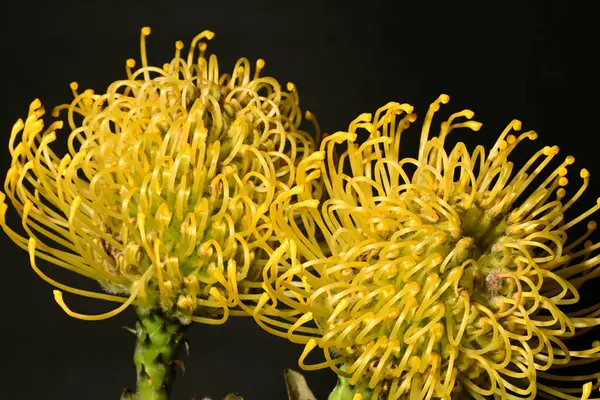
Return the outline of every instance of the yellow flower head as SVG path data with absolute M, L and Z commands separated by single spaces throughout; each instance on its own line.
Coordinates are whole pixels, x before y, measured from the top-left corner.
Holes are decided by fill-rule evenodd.
M 597 332 L 576 340 L 572 339 L 600 324 L 600 304 L 582 308 L 578 289 L 587 281 L 600 276 L 600 256 L 593 254 L 600 246 L 586 240 L 597 225 L 589 221 L 585 234 L 574 240 L 566 240 L 600 205 L 568 221 L 563 217 L 588 186 L 589 172 L 581 170 L 582 185 L 567 196 L 567 167 L 575 161 L 571 155 L 551 168 L 559 147 L 543 147 L 520 167 L 509 160 L 517 144 L 537 138 L 533 131 L 517 134 L 522 123 L 513 120 L 488 153 L 479 145 L 471 153 L 462 142 L 450 148 L 445 142 L 452 131 L 464 128 L 476 131 L 481 128 L 470 110 L 459 111 L 442 123 L 437 137 L 429 134 L 435 112 L 450 99 L 444 94 L 433 103 L 424 119 L 418 152 L 413 159 L 399 156 L 402 133 L 417 119 L 410 104 L 389 103 L 373 115 L 363 114 L 351 123 L 348 132 L 339 132 L 324 139 L 320 151 L 311 156 L 297 172 L 298 187 L 279 196 L 270 210 L 276 233 L 286 239 L 264 269 L 265 290 L 254 316 L 259 324 L 270 332 L 307 345 L 299 361 L 307 369 L 330 367 L 373 398 L 406 399 L 479 399 L 588 398 L 600 385 L 600 373 L 582 376 L 576 369 L 550 373 L 550 369 L 578 366 L 600 360 L 600 343 Z M 320 175 L 330 197 L 320 207 L 312 193 Z M 307 366 L 305 356 L 318 346 L 323 349 L 325 362 Z M 336 144 L 348 145 L 337 161 L 333 156 Z M 361 145 L 356 142 L 357 131 L 369 133 Z
M 55 291 L 55 298 L 68 314 L 84 319 L 104 319 L 134 303 L 143 310 L 160 308 L 172 312 L 184 322 L 221 323 L 245 298 L 252 299 L 251 289 L 261 285 L 254 281 L 265 262 L 264 257 L 274 240 L 267 211 L 275 196 L 293 185 L 297 164 L 315 150 L 314 140 L 299 128 L 302 118 L 295 86 L 288 82 L 286 92 L 274 78 L 259 76 L 265 62 L 258 59 L 253 73 L 248 59 L 240 58 L 231 74 L 220 74 L 216 57 L 206 55 L 206 40 L 214 37 L 212 32 L 204 31 L 193 39 L 187 57 L 182 56 L 183 42 L 176 42 L 175 58 L 162 67 L 148 65 L 145 40 L 151 28 L 143 28 L 141 35 L 141 68 L 134 70 L 135 60 L 126 60 L 127 79 L 113 82 L 102 95 L 88 89 L 80 93 L 76 83 L 70 84 L 75 97 L 72 104 L 56 107 L 53 117 L 66 110 L 69 129 L 67 155 L 61 156 L 51 148 L 64 122 L 58 121 L 45 128 L 41 117 L 45 113 L 38 99 L 32 103 L 26 120 L 15 123 L 9 145 L 13 161 L 5 182 L 5 195 L 0 193 L 0 225 L 13 241 L 29 252 L 32 266 L 41 277 L 63 291 L 124 303 L 116 310 L 102 315 L 86 316 L 71 311 L 64 303 L 60 291 Z M 36 266 L 36 257 L 98 281 L 109 294 L 78 290 L 54 281 Z M 11 229 L 5 221 L 7 196 L 21 218 L 24 236 Z

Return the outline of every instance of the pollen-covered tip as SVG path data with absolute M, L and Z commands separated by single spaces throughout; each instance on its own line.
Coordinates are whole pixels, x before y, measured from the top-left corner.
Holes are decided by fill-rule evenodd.
M 42 105 L 41 100 L 38 98 L 37 98 L 33 100 L 30 105 L 30 110 L 35 110 L 41 107 Z
M 13 126 L 12 131 L 12 135 L 14 135 L 18 132 L 22 130 L 24 127 L 24 122 L 20 117 L 15 123 Z
M 595 221 L 589 221 L 587 225 L 587 229 L 592 230 L 598 229 L 597 228 L 597 222 Z
M 215 36 L 215 32 L 208 30 L 204 30 L 199 36 L 199 37 L 209 39 L 207 40 L 212 40 Z

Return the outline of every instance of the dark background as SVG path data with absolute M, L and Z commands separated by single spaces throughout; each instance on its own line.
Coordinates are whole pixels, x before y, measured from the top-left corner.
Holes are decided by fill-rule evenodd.
M 217 35 L 208 48 L 219 56 L 221 71 L 230 70 L 237 57 L 264 58 L 267 62 L 265 73 L 285 82 L 292 81 L 299 87 L 302 107 L 316 114 L 326 132 L 344 129 L 354 117 L 393 100 L 414 104 L 422 116 L 428 104 L 443 92 L 452 95 L 448 110 L 472 108 L 485 127 L 477 134 L 465 133 L 466 138 L 490 145 L 504 126 L 514 118 L 524 120 L 524 129 L 536 129 L 543 144 L 560 144 L 565 153 L 576 155 L 579 166 L 590 169 L 593 187 L 599 182 L 597 105 L 597 48 L 592 9 L 583 2 L 539 1 L 463 2 L 397 1 L 335 2 L 283 1 L 120 1 L 116 2 L 14 1 L 2 6 L 1 21 L 2 86 L 0 170 L 6 172 L 10 161 L 6 145 L 13 122 L 26 115 L 29 102 L 38 96 L 48 109 L 72 99 L 68 84 L 76 79 L 82 88 L 105 89 L 110 82 L 124 77 L 125 58 L 139 58 L 139 29 L 148 24 L 153 30 L 149 42 L 150 63 L 160 65 L 172 56 L 176 39 L 187 43 L 201 30 L 212 29 Z M 0 302 L 4 310 L 0 320 L 0 399 L 118 399 L 122 388 L 134 386 L 134 369 L 131 358 L 135 338 L 121 327 L 134 325 L 132 310 L 104 322 L 84 322 L 67 317 L 52 300 L 52 288 L 37 277 L 29 267 L 28 255 L 3 236 L 1 242 Z M 232 390 L 244 394 L 248 400 L 286 398 L 281 370 L 295 366 L 301 348 L 264 333 L 249 319 L 233 319 L 221 327 L 194 325 L 188 330 L 192 356 L 184 359 L 187 370 L 184 378 L 179 378 L 173 396 L 175 400 L 206 395 L 219 399 Z M 318 398 L 324 400 L 335 381 L 328 370 L 306 374 Z M 74 309 L 91 313 L 104 311 L 111 305 L 68 296 L 67 301 Z M 80 280 L 40 261 L 40 265 L 53 276 L 77 284 Z M 592 204 L 591 194 L 581 210 Z M 413 130 L 413 143 L 419 131 Z

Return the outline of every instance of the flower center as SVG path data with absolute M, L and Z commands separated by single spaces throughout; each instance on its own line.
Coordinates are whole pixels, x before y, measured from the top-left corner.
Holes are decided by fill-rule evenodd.
M 463 237 L 468 237 L 473 239 L 475 245 L 473 258 L 478 259 L 483 255 L 490 252 L 494 244 L 505 235 L 507 224 L 505 218 L 499 217 L 494 218 L 489 216 L 485 211 L 473 205 L 469 210 L 465 211 L 461 217 L 462 222 L 461 231 Z

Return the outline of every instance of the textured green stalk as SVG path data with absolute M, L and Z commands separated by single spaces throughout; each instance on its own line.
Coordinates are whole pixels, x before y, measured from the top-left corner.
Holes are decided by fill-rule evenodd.
M 371 391 L 364 385 L 358 385 L 354 386 L 349 383 L 350 379 L 338 376 L 338 382 L 336 386 L 333 391 L 329 394 L 328 400 L 354 400 L 356 395 L 359 394 L 363 397 L 358 397 L 362 400 L 371 400 Z
M 184 328 L 178 320 L 170 318 L 161 312 L 154 311 L 149 313 L 143 313 L 138 311 L 138 321 L 136 325 L 137 342 L 134 357 L 137 373 L 137 391 L 133 393 L 126 393 L 122 396 L 122 400 L 167 400 L 175 377 L 175 367 L 180 346 L 182 342 Z

